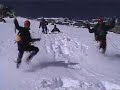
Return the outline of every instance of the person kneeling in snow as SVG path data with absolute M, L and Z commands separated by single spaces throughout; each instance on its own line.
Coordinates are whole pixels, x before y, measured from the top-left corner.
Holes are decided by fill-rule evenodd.
M 52 31 L 50 32 L 60 32 L 60 31 L 55 24 L 54 27 Z
M 17 68 L 19 68 L 20 63 L 21 65 L 21 60 L 23 56 L 24 52 L 24 51 L 28 51 L 31 52 L 29 56 L 27 57 L 26 62 L 29 62 L 33 57 L 34 56 L 38 53 L 39 50 L 38 47 L 36 47 L 32 45 L 31 46 L 31 42 L 38 41 L 40 41 L 40 39 L 33 39 L 31 38 L 29 30 L 30 30 L 30 21 L 26 20 L 24 23 L 24 27 L 19 26 L 17 19 L 15 17 L 14 22 L 15 26 L 18 31 L 19 31 L 17 35 L 16 41 L 18 46 L 18 51 L 19 51 L 17 60 L 16 64 L 17 62 Z

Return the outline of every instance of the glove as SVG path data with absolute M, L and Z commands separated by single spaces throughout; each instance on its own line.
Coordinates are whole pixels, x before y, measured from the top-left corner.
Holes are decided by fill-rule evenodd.
M 86 26 L 89 30 L 90 28 L 90 24 L 86 24 Z

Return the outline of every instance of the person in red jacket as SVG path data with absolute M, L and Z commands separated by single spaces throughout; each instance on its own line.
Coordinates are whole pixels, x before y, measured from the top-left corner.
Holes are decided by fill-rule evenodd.
M 18 31 L 17 38 L 16 43 L 17 41 L 18 51 L 19 51 L 17 60 L 16 64 L 17 62 L 17 68 L 19 68 L 20 63 L 21 65 L 21 60 L 25 51 L 27 51 L 31 52 L 29 56 L 28 56 L 26 61 L 29 62 L 33 57 L 34 56 L 38 53 L 39 50 L 38 47 L 36 47 L 32 45 L 31 46 L 31 42 L 38 41 L 41 39 L 32 39 L 29 31 L 30 29 L 30 21 L 26 20 L 24 23 L 24 27 L 19 26 L 17 19 L 15 17 L 14 22 L 15 26 Z

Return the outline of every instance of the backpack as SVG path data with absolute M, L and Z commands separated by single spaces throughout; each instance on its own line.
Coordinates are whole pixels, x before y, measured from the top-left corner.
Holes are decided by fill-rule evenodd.
M 16 36 L 16 42 L 20 42 L 21 41 L 21 37 L 19 31 L 18 34 Z

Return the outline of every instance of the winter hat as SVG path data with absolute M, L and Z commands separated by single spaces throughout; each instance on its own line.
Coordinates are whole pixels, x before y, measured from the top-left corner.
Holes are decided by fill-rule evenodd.
M 30 21 L 28 20 L 27 19 L 24 23 L 25 28 L 26 27 L 30 27 Z
M 99 22 L 97 23 L 102 22 L 104 21 L 104 20 L 101 18 L 97 20 Z

